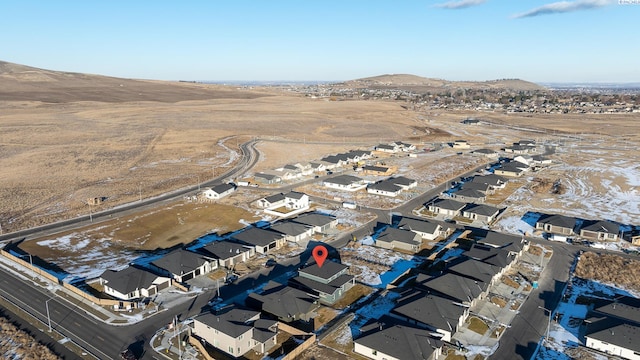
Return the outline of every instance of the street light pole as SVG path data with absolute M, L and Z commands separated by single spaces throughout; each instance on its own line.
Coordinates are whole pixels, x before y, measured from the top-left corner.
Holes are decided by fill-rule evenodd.
M 49 301 L 53 299 L 54 298 L 49 298 L 49 299 L 45 301 L 47 315 L 49 331 L 50 333 L 52 330 L 50 315 L 48 304 Z
M 550 326 L 551 321 L 552 311 L 548 309 L 541 306 L 538 306 L 538 308 L 544 310 L 544 311 L 549 313 L 548 320 L 547 329 L 545 339 L 545 340 L 548 344 L 549 339 L 548 341 L 549 336 Z

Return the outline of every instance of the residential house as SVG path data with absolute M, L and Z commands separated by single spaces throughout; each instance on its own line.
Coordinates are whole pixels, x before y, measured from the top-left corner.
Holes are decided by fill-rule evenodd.
M 368 175 L 385 176 L 390 175 L 391 171 L 392 170 L 388 167 L 378 166 L 368 166 L 368 165 L 362 167 L 362 172 L 364 175 Z
M 375 322 L 365 325 L 360 336 L 354 340 L 354 352 L 370 359 L 378 360 L 395 359 L 436 360 L 442 355 L 442 341 L 432 336 L 430 331 L 414 327 L 408 324 L 401 324 L 396 320 L 388 317 L 384 317 Z
M 405 190 L 411 189 L 417 187 L 417 181 L 412 179 L 407 178 L 403 176 L 399 176 L 395 177 L 392 177 L 386 180 L 389 182 L 401 187 Z
M 372 184 L 367 185 L 367 192 L 371 194 L 382 195 L 384 196 L 395 197 L 400 194 L 403 188 L 390 182 L 386 180 L 385 180 Z
M 484 203 L 486 200 L 486 194 L 480 191 L 471 189 L 461 189 L 457 191 L 450 194 L 455 199 L 462 202 L 469 203 Z
M 460 140 L 455 140 L 452 145 L 453 148 L 456 149 L 468 149 L 471 147 L 469 143 L 465 140 L 462 140 L 458 139 Z
M 233 268 L 236 264 L 245 262 L 249 259 L 255 256 L 255 247 L 240 244 L 224 240 L 215 241 L 206 245 L 198 250 L 205 255 L 217 259 L 220 267 Z
M 513 235 L 492 231 L 487 231 L 484 235 L 476 240 L 477 243 L 483 245 L 507 250 L 513 253 L 517 256 L 521 256 L 523 253 L 529 249 L 529 242 L 521 236 Z
M 472 259 L 474 259 L 502 268 L 508 270 L 517 259 L 517 254 L 507 249 L 502 248 L 498 248 L 480 244 L 473 244 L 471 248 L 463 253 L 462 256 Z
M 254 176 L 255 180 L 260 183 L 265 184 L 274 184 L 279 183 L 283 180 L 280 177 L 274 174 L 270 174 L 262 172 L 254 174 Z
M 608 221 L 597 220 L 595 221 L 585 221 L 580 229 L 580 237 L 588 240 L 595 241 L 615 241 L 619 240 L 620 230 L 620 226 L 612 222 Z
M 220 184 L 215 186 L 211 188 L 208 188 L 203 191 L 203 198 L 210 200 L 217 200 L 229 195 L 236 191 L 236 186 L 233 184 L 226 183 L 228 184 Z
M 193 329 L 192 333 L 211 346 L 235 358 L 240 357 L 253 350 L 261 354 L 265 354 L 277 344 L 276 336 L 278 331 L 277 328 L 277 321 L 262 319 L 259 311 L 250 310 L 234 307 L 218 314 L 206 313 L 196 316 L 193 321 Z
M 426 291 L 435 293 L 470 307 L 474 306 L 478 301 L 483 299 L 487 294 L 488 284 L 480 281 L 470 279 L 466 277 L 451 273 L 445 273 L 439 276 L 433 277 L 423 274 L 419 274 L 416 278 L 416 287 Z
M 431 221 L 403 216 L 398 224 L 398 228 L 411 231 L 416 233 L 420 235 L 422 239 L 433 241 L 440 237 L 446 237 L 451 233 L 449 228 L 445 229 L 443 226 L 438 223 Z
M 485 224 L 489 224 L 493 222 L 498 216 L 501 210 L 498 208 L 484 204 L 468 204 L 462 211 L 462 216 L 471 220 L 481 222 Z
M 377 236 L 375 240 L 375 245 L 382 248 L 394 250 L 398 249 L 413 253 L 417 252 L 421 249 L 422 239 L 418 233 L 409 230 L 397 229 L 389 226 Z
M 621 296 L 614 299 L 596 302 L 597 305 L 593 305 L 589 312 L 589 317 L 585 320 L 586 325 L 585 346 L 607 353 L 628 359 L 640 359 L 640 345 L 638 345 L 637 339 L 640 332 L 640 299 L 635 298 L 628 296 Z
M 347 175 L 340 175 L 324 180 L 322 184 L 326 187 L 340 190 L 354 192 L 366 188 L 366 184 L 363 179 L 355 176 Z
M 246 300 L 247 305 L 269 314 L 275 317 L 280 321 L 292 324 L 296 327 L 305 331 L 313 331 L 317 329 L 314 320 L 318 315 L 318 311 L 321 306 L 318 301 L 318 297 L 301 290 L 285 285 L 269 281 L 260 294 L 251 291 Z
M 535 142 L 533 145 L 526 143 L 515 143 L 509 147 L 505 147 L 503 150 L 508 153 L 521 154 L 526 154 L 531 153 L 536 151 L 536 149 Z
M 483 262 L 482 261 L 468 258 L 447 268 L 447 272 L 469 278 L 473 280 L 489 284 L 490 287 L 499 279 L 503 272 L 503 268 Z
M 493 187 L 490 185 L 486 183 L 468 181 L 463 183 L 460 189 L 463 190 L 473 190 L 481 192 L 484 194 L 490 194 L 494 193 Z
M 585 346 L 605 353 L 627 359 L 631 359 L 640 360 L 640 343 L 637 338 L 640 336 L 640 326 L 633 324 L 614 321 L 610 326 L 599 331 L 589 332 L 585 335 Z
M 284 194 L 282 193 L 277 193 L 279 194 L 274 194 L 260 199 L 256 201 L 257 206 L 261 208 L 271 208 L 283 206 L 285 204 L 286 198 Z
M 104 293 L 122 300 L 128 300 L 141 299 L 146 297 L 150 297 L 158 293 L 158 292 L 171 286 L 171 279 L 167 277 L 157 275 L 143 269 L 133 266 L 129 266 L 121 271 L 105 270 L 100 277 L 100 284 L 104 286 Z
M 415 145 L 406 143 L 400 141 L 396 141 L 391 144 L 392 145 L 394 145 L 398 147 L 401 151 L 406 152 L 414 151 L 416 149 Z
M 550 215 L 544 215 L 540 217 L 536 223 L 536 229 L 542 230 L 547 233 L 550 240 L 566 241 L 567 237 L 575 235 L 574 229 L 575 229 L 577 222 L 576 218 L 566 216 L 557 214 L 552 214 Z
M 449 199 L 440 199 L 440 198 L 428 204 L 428 210 L 436 215 L 440 214 L 446 217 L 452 218 L 460 215 L 462 210 L 467 204 Z
M 515 161 L 511 161 L 513 162 L 504 163 L 501 167 L 494 169 L 494 174 L 502 176 L 511 177 L 520 177 L 529 168 L 526 164 Z
M 482 149 L 478 149 L 471 152 L 471 154 L 481 156 L 492 159 L 497 159 L 499 154 L 495 150 L 483 148 Z
M 299 223 L 289 220 L 285 221 L 276 223 L 271 226 L 271 230 L 276 231 L 285 235 L 285 240 L 294 243 L 298 243 L 305 240 L 310 238 L 313 235 L 314 231 L 313 227 Z
M 317 172 L 322 172 L 326 171 L 326 165 L 322 162 L 312 162 L 308 165 L 310 165 L 310 169 L 314 172 L 319 173 Z
M 258 253 L 266 253 L 280 248 L 286 244 L 286 242 L 284 234 L 270 230 L 253 227 L 247 229 L 232 236 L 232 240 L 233 240 L 242 244 L 255 247 L 255 251 Z
M 481 183 L 488 184 L 493 190 L 502 189 L 505 187 L 508 180 L 501 176 L 494 174 L 488 174 L 490 175 L 478 176 L 474 176 L 471 182 L 474 183 Z
M 547 166 L 552 164 L 553 162 L 554 161 L 549 158 L 545 157 L 542 155 L 534 155 L 531 157 L 532 159 L 531 165 L 536 166 Z
M 380 144 L 375 147 L 375 151 L 390 153 L 396 153 L 401 151 L 400 147 L 395 144 Z
M 314 233 L 323 234 L 327 234 L 334 231 L 338 223 L 338 219 L 333 216 L 319 213 L 306 213 L 298 216 L 292 219 L 292 221 L 305 225 L 312 226 Z
M 182 249 L 177 249 L 156 260 L 152 261 L 151 264 L 178 282 L 185 282 L 197 276 L 206 274 L 218 268 L 218 261 L 208 259 L 201 255 L 193 252 Z
M 390 311 L 390 316 L 404 320 L 411 324 L 427 329 L 436 333 L 441 334 L 441 340 L 451 342 L 453 334 L 462 326 L 469 315 L 469 307 L 447 298 L 421 291 L 411 290 L 406 294 L 397 300 L 395 307 Z
M 309 291 L 314 295 L 318 296 L 320 302 L 331 305 L 340 299 L 355 283 L 355 277 L 348 274 L 348 266 L 332 261 L 328 260 L 320 267 L 316 264 L 300 269 L 297 277 L 292 278 L 289 282 L 291 286 Z

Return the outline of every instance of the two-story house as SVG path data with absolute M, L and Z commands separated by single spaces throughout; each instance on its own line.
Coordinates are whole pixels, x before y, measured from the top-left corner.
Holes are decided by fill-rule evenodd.
M 298 275 L 290 280 L 290 285 L 294 287 L 306 290 L 319 297 L 320 302 L 330 305 L 341 299 L 345 292 L 355 285 L 355 277 L 348 274 L 348 266 L 332 261 L 326 260 L 321 268 L 317 263 L 304 268 L 298 271 Z
M 217 314 L 209 313 L 202 314 L 194 318 L 192 333 L 208 344 L 225 353 L 234 357 L 241 357 L 251 350 L 253 350 L 260 354 L 264 354 L 277 344 L 276 338 L 277 334 L 277 321 L 271 320 L 261 319 L 259 311 L 250 310 L 234 307 Z

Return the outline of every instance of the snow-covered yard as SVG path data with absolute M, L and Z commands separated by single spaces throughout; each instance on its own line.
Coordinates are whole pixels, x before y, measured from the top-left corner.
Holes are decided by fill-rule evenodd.
M 587 305 L 576 303 L 579 297 L 587 297 L 605 299 L 610 299 L 617 295 L 637 296 L 625 290 L 617 288 L 594 281 L 577 278 L 572 278 L 570 284 L 567 288 L 564 295 L 564 299 L 553 312 L 549 336 L 549 341 L 542 343 L 536 356 L 536 360 L 569 360 L 575 358 L 574 352 L 583 351 L 577 349 L 579 344 L 584 344 L 584 334 L 581 333 L 581 327 L 582 321 L 587 317 Z M 600 359 L 599 355 L 594 353 L 589 353 L 594 359 Z M 603 360 L 607 357 L 601 357 Z

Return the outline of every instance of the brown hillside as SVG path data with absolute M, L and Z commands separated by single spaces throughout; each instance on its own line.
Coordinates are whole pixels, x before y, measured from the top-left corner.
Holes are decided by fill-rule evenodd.
M 449 90 L 456 89 L 505 89 L 519 91 L 527 91 L 544 90 L 545 88 L 534 83 L 518 79 L 511 79 L 493 80 L 480 82 L 468 81 L 449 81 L 440 79 L 428 78 L 407 74 L 387 74 L 383 75 L 352 80 L 339 84 L 348 87 L 392 88 L 396 88 L 417 91 L 436 91 L 445 89 Z
M 251 99 L 267 95 L 263 93 L 240 90 L 217 85 L 162 81 L 141 80 L 127 79 L 96 75 L 56 71 L 42 69 L 0 61 L 0 101 L 39 101 L 49 103 L 62 103 L 82 101 L 92 101 L 114 103 L 136 101 L 176 102 L 188 100 L 229 99 Z

